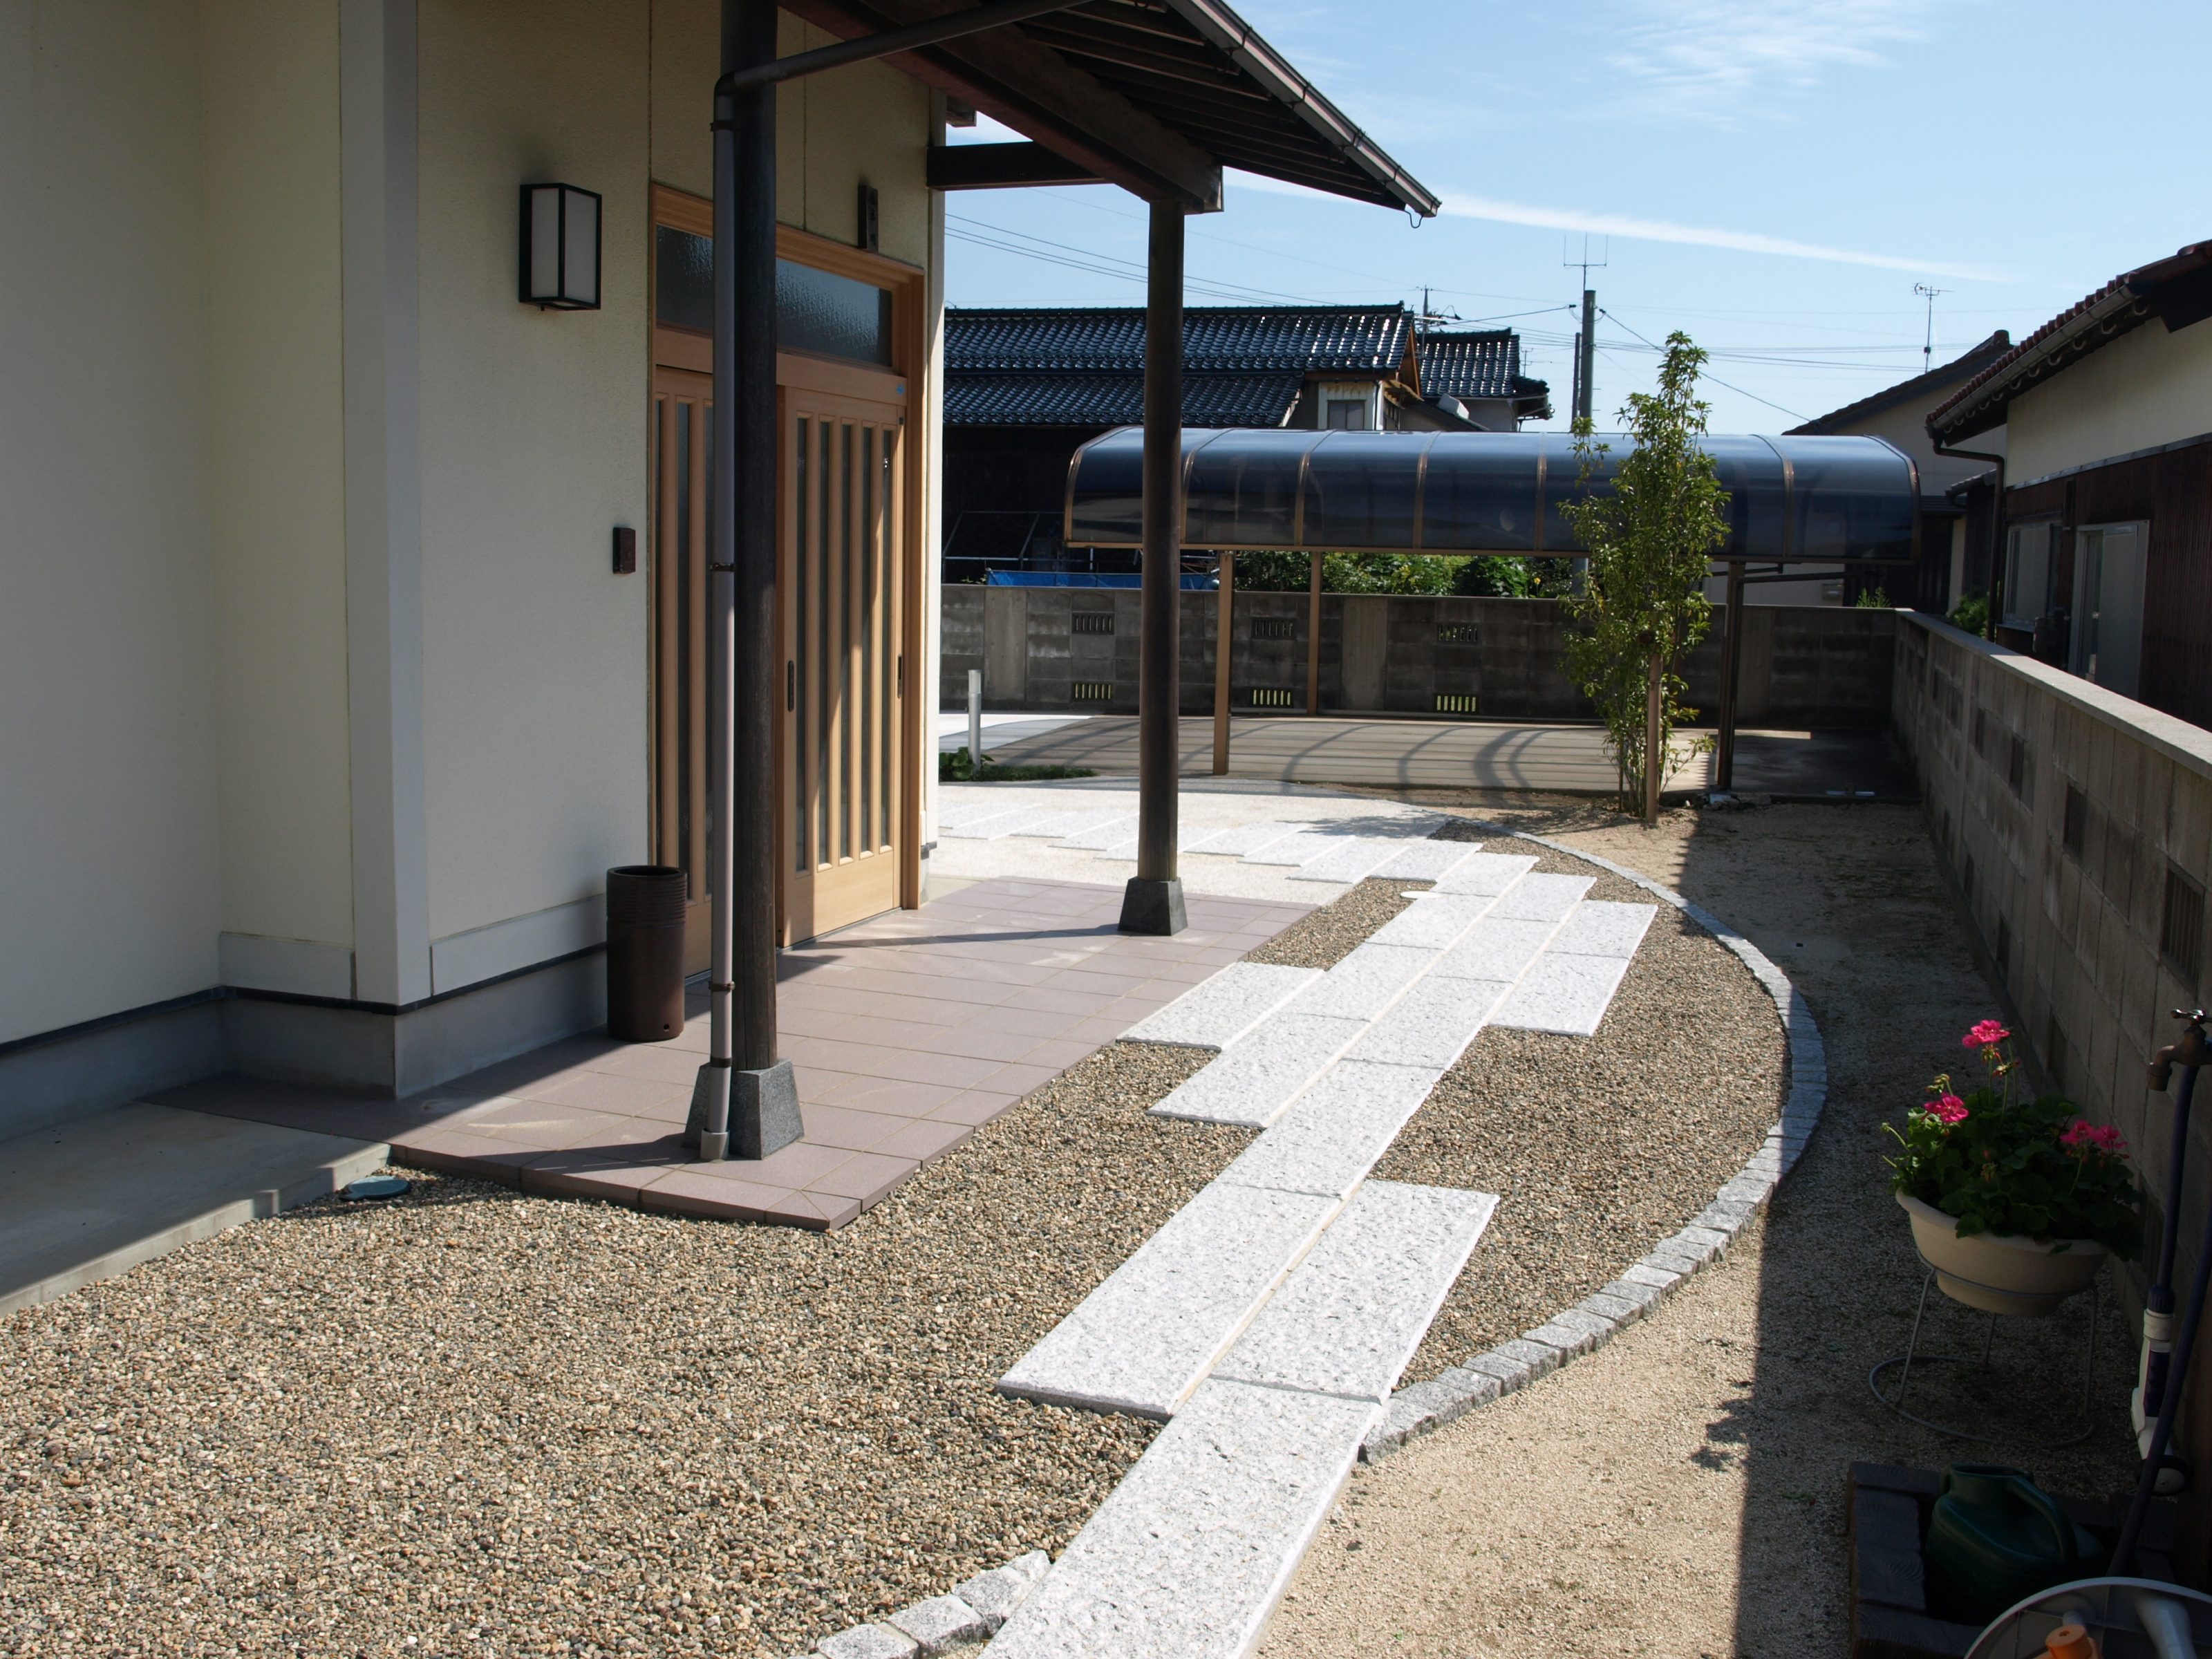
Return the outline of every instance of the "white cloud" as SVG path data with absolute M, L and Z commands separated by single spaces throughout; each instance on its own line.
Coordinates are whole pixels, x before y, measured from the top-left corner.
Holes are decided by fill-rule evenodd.
M 1784 257 L 1804 258 L 1979 281 L 2008 281 L 2000 273 L 1985 269 L 1832 247 L 1755 233 L 1686 225 L 1633 216 L 1533 205 L 1448 191 L 1442 193 L 1443 216 Z M 1339 199 L 1305 186 L 1236 171 L 1231 176 L 1237 185 L 1271 193 L 1296 195 L 1320 200 Z
M 1881 47 L 1924 40 L 1929 8 L 1923 0 L 1638 0 L 1634 9 L 1644 20 L 1627 26 L 1621 47 L 1608 55 L 1607 64 L 1629 81 L 1630 92 L 1613 112 L 1684 118 L 1731 127 L 1746 116 L 1773 114 L 1773 95 L 1814 88 L 1831 70 L 1886 68 Z

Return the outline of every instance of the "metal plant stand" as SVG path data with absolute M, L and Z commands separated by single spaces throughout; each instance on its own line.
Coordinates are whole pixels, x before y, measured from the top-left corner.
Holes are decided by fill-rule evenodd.
M 2091 1403 L 2099 1330 L 2101 1319 L 2101 1287 L 2095 1279 L 2087 1287 L 2092 1297 L 2089 1334 L 2082 1375 L 2080 1432 L 2066 1438 L 2043 1441 L 1973 1433 L 1931 1420 L 1905 1409 L 1903 1403 L 1915 1364 L 1987 1364 L 1998 1315 L 1991 1311 L 1979 1356 L 1921 1354 L 1917 1351 L 1928 1297 L 1937 1271 L 1923 1258 L 1926 1268 L 1907 1352 L 1880 1362 L 1869 1373 L 1869 1382 L 1876 1400 L 1904 1419 L 1945 1436 L 1982 1444 L 2024 1446 L 2034 1449 L 2057 1449 L 2081 1443 L 2094 1432 Z M 1894 1394 L 1885 1394 L 1882 1385 L 1883 1373 L 1893 1366 L 1901 1369 Z M 1949 1276 L 1966 1284 L 1973 1284 L 1953 1272 Z M 1975 1286 L 1995 1291 L 2001 1287 Z

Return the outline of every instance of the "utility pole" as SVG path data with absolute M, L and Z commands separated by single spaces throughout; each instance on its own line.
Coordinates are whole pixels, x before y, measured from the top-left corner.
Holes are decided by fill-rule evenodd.
M 1925 299 L 1927 307 L 1927 323 L 1923 347 L 1923 373 L 1929 372 L 1932 367 L 1932 321 L 1933 304 L 1936 298 L 1948 291 L 1916 283 L 1913 292 Z

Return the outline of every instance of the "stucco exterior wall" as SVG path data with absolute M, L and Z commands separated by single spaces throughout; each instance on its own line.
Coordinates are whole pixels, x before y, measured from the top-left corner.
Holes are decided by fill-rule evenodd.
M 305 941 L 327 947 L 328 979 L 271 987 L 350 994 L 344 956 L 352 942 L 346 615 L 340 204 L 339 18 L 337 0 L 234 0 L 203 10 L 207 248 L 208 444 L 216 625 L 216 684 L 226 979 L 249 983 L 277 962 L 265 941 Z
M 13 320 L 0 334 L 0 556 L 8 584 L 0 617 L 0 1042 L 197 991 L 216 981 L 220 902 L 204 352 L 198 9 L 186 0 L 75 0 L 0 10 L 0 283 Z
M 778 206 L 780 221 L 848 245 L 856 242 L 859 185 L 864 181 L 878 188 L 879 252 L 918 266 L 931 263 L 933 202 L 926 183 L 926 148 L 931 138 L 931 99 L 927 87 L 880 64 L 864 63 L 787 82 L 778 89 Z M 719 72 L 719 0 L 652 0 L 652 178 L 702 198 L 712 195 L 711 111 L 713 87 Z M 836 38 L 786 14 L 781 17 L 780 56 L 833 44 Z
M 2169 335 L 2161 321 L 2148 321 L 2013 401 L 2008 411 L 2008 483 L 2017 485 L 2057 472 L 2212 433 L 2212 327 L 2200 324 Z
M 422 7 L 420 212 L 424 768 L 431 947 L 451 936 L 592 900 L 609 865 L 641 860 L 647 853 L 647 580 L 611 574 L 611 529 L 646 523 L 648 17 L 645 0 L 441 0 Z M 528 307 L 515 298 L 520 185 L 554 179 L 603 193 L 603 310 L 567 313 Z M 513 965 L 495 951 L 433 969 L 439 992 Z M 525 961 L 556 953 L 536 944 L 521 951 Z

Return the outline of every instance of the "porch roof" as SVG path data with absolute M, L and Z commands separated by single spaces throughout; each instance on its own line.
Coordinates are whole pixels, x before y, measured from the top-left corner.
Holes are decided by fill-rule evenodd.
M 1015 24 L 894 55 L 885 60 L 1064 156 L 1149 198 L 1176 197 L 1202 209 L 1219 206 L 1219 168 L 1233 167 L 1348 198 L 1434 216 L 1439 199 L 1392 159 L 1221 0 L 1082 0 L 1082 3 Z M 931 0 L 781 0 L 786 9 L 841 38 L 851 39 L 966 9 Z

